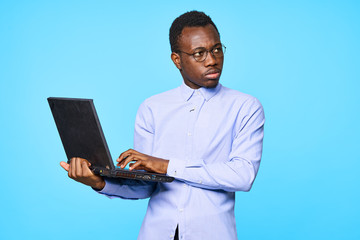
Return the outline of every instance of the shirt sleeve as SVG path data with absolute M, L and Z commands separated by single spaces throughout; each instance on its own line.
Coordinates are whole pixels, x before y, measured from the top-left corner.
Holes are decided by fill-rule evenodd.
M 130 199 L 134 200 L 139 199 L 143 199 L 147 198 L 152 194 L 155 183 L 136 180 L 129 179 L 115 178 L 104 178 L 105 182 L 105 187 L 100 191 L 96 191 L 99 193 L 105 195 L 110 198 L 115 198 Z
M 254 99 L 249 105 L 247 109 L 238 120 L 240 123 L 240 130 L 233 139 L 231 151 L 228 159 L 220 159 L 214 163 L 206 163 L 201 159 L 194 159 L 190 162 L 186 162 L 179 159 L 170 159 L 167 174 L 185 182 L 193 186 L 209 189 L 218 189 L 230 192 L 241 191 L 249 191 L 251 187 L 258 171 L 262 153 L 264 130 L 264 124 L 265 120 L 263 108 L 258 100 Z
M 150 197 L 156 187 L 157 183 L 153 182 L 118 178 L 105 178 L 105 187 L 97 193 L 103 194 L 111 198 L 116 197 L 126 199 L 142 199 Z M 153 139 L 153 120 L 151 111 L 144 102 L 139 108 L 137 114 L 135 123 L 134 138 L 134 148 L 135 150 L 145 154 L 151 155 L 152 151 Z

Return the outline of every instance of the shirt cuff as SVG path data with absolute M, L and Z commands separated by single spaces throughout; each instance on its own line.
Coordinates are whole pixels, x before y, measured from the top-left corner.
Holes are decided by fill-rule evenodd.
M 185 162 L 182 160 L 174 158 L 170 159 L 169 162 L 167 171 L 167 175 L 176 178 L 182 178 L 183 176 L 184 171 L 185 167 Z
M 115 188 L 116 190 L 119 186 L 121 179 L 118 179 L 117 178 L 115 182 L 113 178 L 112 181 L 104 177 L 105 185 L 103 189 L 102 190 L 98 190 L 93 188 L 93 190 L 101 194 L 106 195 L 111 198 L 112 197 L 108 195 L 112 195 L 115 194 Z

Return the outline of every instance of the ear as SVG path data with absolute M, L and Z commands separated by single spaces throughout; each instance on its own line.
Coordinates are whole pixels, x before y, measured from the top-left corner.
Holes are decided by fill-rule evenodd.
M 178 53 L 172 52 L 171 54 L 171 58 L 176 67 L 180 70 L 181 70 L 181 66 L 180 61 L 181 61 L 180 59 L 180 55 Z

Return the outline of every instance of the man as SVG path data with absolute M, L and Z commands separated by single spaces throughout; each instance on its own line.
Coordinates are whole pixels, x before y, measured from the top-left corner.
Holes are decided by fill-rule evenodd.
M 182 75 L 184 83 L 180 87 L 151 97 L 143 102 L 138 111 L 135 124 L 134 148 L 123 152 L 117 160 L 119 166 L 123 168 L 130 163 L 130 169 L 142 169 L 153 172 L 164 173 L 175 178 L 173 183 L 156 183 L 122 179 L 103 178 L 92 173 L 88 168 L 89 164 L 85 159 L 73 158 L 70 164 L 60 163 L 68 172 L 69 177 L 92 187 L 100 193 L 108 196 L 129 199 L 150 198 L 147 212 L 140 231 L 138 239 L 160 240 L 165 239 L 230 239 L 237 239 L 234 211 L 235 191 L 249 191 L 259 168 L 262 151 L 264 116 L 262 106 L 256 98 L 222 86 L 219 81 L 223 66 L 225 47 L 221 42 L 219 32 L 210 17 L 201 12 L 194 11 L 186 13 L 175 19 L 170 29 L 171 59 Z

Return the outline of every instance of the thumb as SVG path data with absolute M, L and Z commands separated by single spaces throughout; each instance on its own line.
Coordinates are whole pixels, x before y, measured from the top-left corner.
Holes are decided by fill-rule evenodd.
M 62 167 L 67 171 L 69 171 L 69 164 L 63 161 L 60 162 L 61 167 Z

